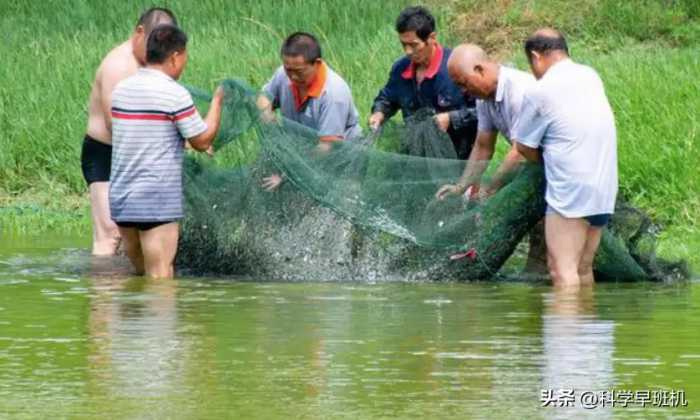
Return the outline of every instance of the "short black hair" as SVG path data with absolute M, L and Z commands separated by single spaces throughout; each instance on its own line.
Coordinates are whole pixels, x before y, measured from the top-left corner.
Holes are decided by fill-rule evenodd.
M 146 57 L 147 64 L 161 64 L 176 51 L 181 52 L 185 50 L 188 40 L 187 36 L 184 31 L 173 25 L 167 24 L 163 24 L 156 27 L 152 30 L 147 40 Z
M 303 56 L 306 62 L 310 63 L 314 62 L 322 57 L 320 45 L 317 39 L 312 34 L 305 32 L 295 32 L 287 37 L 284 42 L 281 49 L 281 56 Z
M 421 40 L 426 41 L 431 33 L 435 32 L 436 22 L 432 14 L 425 8 L 421 6 L 407 7 L 400 13 L 396 21 L 396 30 L 399 34 L 413 31 Z
M 150 33 L 159 24 L 169 23 L 175 26 L 178 26 L 178 22 L 173 12 L 166 8 L 152 7 L 142 13 L 136 25 L 137 26 L 143 26 L 146 33 Z
M 560 31 L 552 30 L 546 33 L 538 32 L 527 38 L 524 43 L 524 50 L 527 57 L 530 62 L 532 61 L 532 52 L 535 51 L 545 55 L 552 51 L 562 51 L 569 55 L 568 45 L 564 36 Z

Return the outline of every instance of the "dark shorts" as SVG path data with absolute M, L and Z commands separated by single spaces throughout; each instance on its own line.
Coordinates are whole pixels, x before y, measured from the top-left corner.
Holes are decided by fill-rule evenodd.
M 94 139 L 88 135 L 86 135 L 83 142 L 81 154 L 81 166 L 84 178 L 88 186 L 94 182 L 108 182 L 110 177 L 112 153 L 112 146 L 105 144 Z
M 162 225 L 174 222 L 172 221 L 145 222 L 132 222 L 126 221 L 124 222 L 115 222 L 119 227 L 126 228 L 134 228 L 140 231 L 147 231 Z
M 593 227 L 598 227 L 602 228 L 608 224 L 613 214 L 599 214 L 581 217 L 584 219 Z M 546 214 L 559 214 L 558 212 L 548 205 L 547 204 Z
M 595 214 L 597 215 L 585 216 L 584 219 L 587 220 L 592 227 L 602 227 L 606 226 L 609 222 L 612 215 L 610 214 Z

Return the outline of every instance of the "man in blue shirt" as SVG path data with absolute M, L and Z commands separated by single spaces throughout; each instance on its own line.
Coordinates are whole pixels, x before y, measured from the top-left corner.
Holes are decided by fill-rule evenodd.
M 409 117 L 422 108 L 432 109 L 436 113 L 435 120 L 438 127 L 450 136 L 459 159 L 468 159 L 476 135 L 477 123 L 474 99 L 464 95 L 460 88 L 453 83 L 448 74 L 447 63 L 452 50 L 442 47 L 437 41 L 435 29 L 435 20 L 428 10 L 422 7 L 408 7 L 401 12 L 396 23 L 396 29 L 406 55 L 394 63 L 387 83 L 375 99 L 369 121 L 370 128 L 377 129 L 400 109 L 404 118 Z

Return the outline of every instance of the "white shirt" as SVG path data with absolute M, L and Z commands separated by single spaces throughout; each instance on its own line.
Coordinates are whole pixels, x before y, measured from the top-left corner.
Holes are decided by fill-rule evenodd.
M 578 218 L 599 214 L 613 214 L 618 186 L 616 132 L 614 117 L 605 93 L 603 84 L 597 73 L 591 68 L 566 59 L 553 65 L 525 96 L 522 111 L 513 135 L 516 141 L 532 148 L 542 148 L 547 185 L 545 198 L 549 207 L 565 217 Z
M 478 131 L 489 132 L 497 131 L 501 133 L 510 144 L 513 131 L 520 114 L 523 98 L 525 93 L 535 82 L 535 78 L 529 73 L 503 66 L 500 66 L 496 93 L 494 98 L 486 100 L 478 99 L 476 105 L 478 120 Z

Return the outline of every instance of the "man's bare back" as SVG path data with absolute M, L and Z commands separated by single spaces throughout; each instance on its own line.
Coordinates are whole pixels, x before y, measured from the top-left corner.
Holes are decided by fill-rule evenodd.
M 93 241 L 92 254 L 97 255 L 113 255 L 119 246 L 120 238 L 118 227 L 111 219 L 108 200 L 110 170 L 111 164 L 111 96 L 115 86 L 121 81 L 135 74 L 139 67 L 139 63 L 133 51 L 133 38 L 130 39 L 116 47 L 106 55 L 97 70 L 90 96 L 87 134 L 84 140 L 81 155 L 81 165 L 86 182 L 89 188 L 93 228 Z
M 111 101 L 111 94 L 117 83 L 135 74 L 140 66 L 133 52 L 131 40 L 127 40 L 109 52 L 98 67 L 90 95 L 89 101 L 87 134 L 94 139 L 106 144 L 111 144 L 111 119 L 110 115 Z

